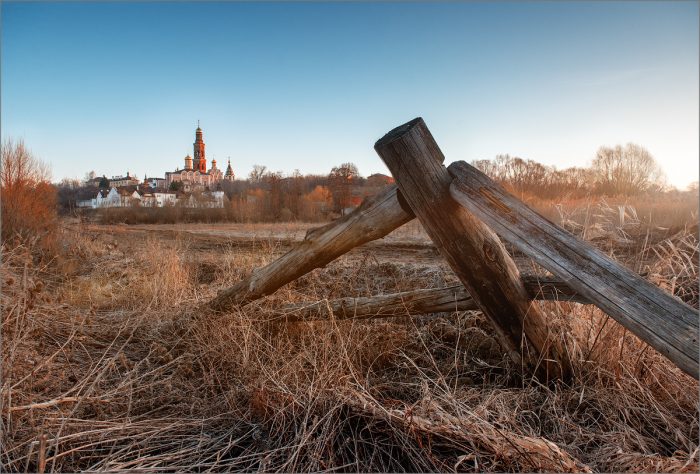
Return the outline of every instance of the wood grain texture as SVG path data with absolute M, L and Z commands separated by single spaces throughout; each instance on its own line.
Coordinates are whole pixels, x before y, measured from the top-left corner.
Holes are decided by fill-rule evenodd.
M 404 209 L 399 202 L 396 185 L 391 185 L 375 197 L 367 200 L 353 212 L 340 219 L 322 227 L 310 230 L 303 241 L 283 256 L 264 267 L 254 270 L 251 275 L 229 288 L 220 292 L 216 297 L 208 303 L 208 307 L 214 311 L 223 312 L 237 305 L 244 305 L 262 297 L 273 293 L 279 288 L 316 268 L 322 267 L 355 247 L 382 237 L 415 217 Z
M 531 373 L 536 372 L 545 378 L 567 376 L 570 369 L 566 351 L 550 334 L 546 319 L 536 306 L 532 305 L 514 262 L 495 233 L 450 197 L 451 177 L 443 164 L 444 156 L 421 117 L 391 131 L 375 144 L 375 149 L 390 170 L 404 198 L 438 249 L 484 314 L 492 321 L 497 332 L 496 338 L 511 358 Z
M 450 190 L 453 198 L 493 228 L 502 237 L 552 273 L 565 281 L 569 286 L 672 361 L 681 369 L 697 379 L 699 374 L 698 365 L 698 311 L 667 293 L 606 256 L 591 245 L 557 226 L 528 207 L 474 167 L 464 162 L 455 162 L 448 169 L 454 180 Z
M 340 320 L 349 319 L 366 319 L 409 316 L 413 315 L 460 311 L 479 310 L 478 306 L 462 284 L 443 288 L 423 289 L 369 297 L 345 298 L 287 305 L 279 309 L 281 321 L 286 322 L 325 320 L 332 318 Z M 560 279 L 530 276 L 523 276 L 523 282 L 530 299 L 569 302 L 588 303 L 588 300 L 580 296 Z

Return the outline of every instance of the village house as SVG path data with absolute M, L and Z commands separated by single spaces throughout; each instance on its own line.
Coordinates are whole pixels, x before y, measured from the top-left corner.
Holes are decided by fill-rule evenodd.
M 102 200 L 109 192 L 108 190 L 100 189 L 90 191 L 89 197 L 84 196 L 76 201 L 76 206 L 80 208 L 90 208 L 94 209 L 98 207 L 98 202 L 101 202 Z
M 95 177 L 90 179 L 85 182 L 86 186 L 95 187 L 95 188 L 100 187 L 100 185 L 103 181 L 104 179 L 104 182 L 108 182 L 107 178 L 103 175 L 102 177 Z
M 140 201 L 141 197 L 138 192 L 134 189 L 123 188 L 119 189 L 115 188 L 111 188 L 108 190 L 102 189 L 94 191 L 94 197 L 77 201 L 76 206 L 82 208 L 93 208 L 91 209 L 114 207 L 128 207 L 134 205 L 135 201 Z
M 121 207 L 122 200 L 119 191 L 115 188 L 110 188 L 109 190 L 103 189 L 96 190 L 91 198 L 77 201 L 77 207 L 86 208 L 93 208 L 93 209 L 105 207 Z
M 164 178 L 152 177 L 148 177 L 144 176 L 143 185 L 148 187 L 152 189 L 167 189 L 167 180 Z
M 116 207 L 130 207 L 140 205 L 141 201 L 141 196 L 137 190 L 135 186 L 124 186 L 126 187 L 116 188 L 118 192 L 119 196 L 119 205 Z
M 139 184 L 139 180 L 136 177 L 130 176 L 128 170 L 126 176 L 113 176 L 109 181 L 109 186 L 113 188 L 117 188 L 125 186 L 135 186 Z
M 186 207 L 201 208 L 223 208 L 225 201 L 225 193 L 222 191 L 206 191 L 201 193 L 196 193 L 190 194 L 186 197 L 184 197 L 185 201 L 181 204 Z
M 91 209 L 140 206 L 147 207 L 165 207 L 179 205 L 184 207 L 205 208 L 224 208 L 225 196 L 224 191 L 208 191 L 192 194 L 184 194 L 178 199 L 177 193 L 164 191 L 141 193 L 133 187 L 123 187 L 121 188 L 112 188 L 108 191 L 104 189 L 96 190 L 91 198 L 78 200 L 76 204 L 78 208 L 87 208 Z
M 154 192 L 150 193 L 145 193 L 141 195 L 141 205 L 145 207 L 163 207 L 172 206 L 176 205 L 177 201 L 177 197 L 176 193 L 172 192 Z

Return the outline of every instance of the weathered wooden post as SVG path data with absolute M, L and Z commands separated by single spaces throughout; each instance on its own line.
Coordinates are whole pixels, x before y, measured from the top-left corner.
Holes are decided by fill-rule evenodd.
M 497 339 L 513 360 L 524 365 L 528 371 L 535 370 L 545 377 L 565 377 L 569 375 L 570 365 L 567 352 L 550 334 L 546 319 L 536 306 L 531 303 L 516 266 L 495 233 L 455 201 L 450 195 L 451 177 L 443 164 L 444 156 L 421 117 L 417 118 L 389 132 L 375 144 L 375 149 L 390 170 L 404 198 L 434 243 L 483 313 L 491 320 L 497 332 Z
M 227 310 L 236 305 L 244 305 L 262 297 L 273 293 L 279 288 L 316 268 L 322 267 L 355 247 L 382 237 L 414 218 L 410 210 L 404 209 L 399 200 L 396 186 L 392 186 L 386 188 L 383 192 L 371 199 L 367 200 L 357 209 L 343 218 L 322 227 L 311 230 L 300 244 L 278 259 L 264 267 L 254 270 L 251 275 L 229 288 L 223 291 L 207 304 L 209 308 L 219 312 Z
M 606 256 L 591 245 L 553 224 L 504 190 L 480 171 L 464 162 L 450 164 L 449 171 L 455 178 L 451 188 L 452 197 L 484 221 L 508 241 L 545 268 L 563 280 L 574 290 L 604 311 L 621 324 L 669 359 L 685 372 L 697 379 L 699 375 L 699 324 L 698 311 L 657 287 Z

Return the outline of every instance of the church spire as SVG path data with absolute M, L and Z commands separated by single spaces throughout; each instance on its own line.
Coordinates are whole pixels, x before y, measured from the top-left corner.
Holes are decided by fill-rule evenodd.
M 199 119 L 198 122 L 198 127 L 196 130 L 196 137 L 195 141 L 193 145 L 194 151 L 194 169 L 202 173 L 206 173 L 207 167 L 206 163 L 205 146 L 203 139 L 203 133 L 199 125 Z
M 230 181 L 234 181 L 235 176 L 232 169 L 230 158 L 230 155 L 228 158 L 228 165 L 225 172 L 224 179 L 226 179 Z

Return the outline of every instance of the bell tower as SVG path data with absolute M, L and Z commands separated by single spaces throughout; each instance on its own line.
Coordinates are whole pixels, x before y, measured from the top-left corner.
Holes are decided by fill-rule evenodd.
M 203 135 L 202 130 L 199 126 L 199 120 L 198 122 L 198 126 L 196 130 L 196 137 L 195 141 L 193 145 L 194 149 L 194 170 L 197 170 L 201 173 L 206 173 L 207 166 L 206 165 L 205 148 L 205 144 L 203 140 Z

